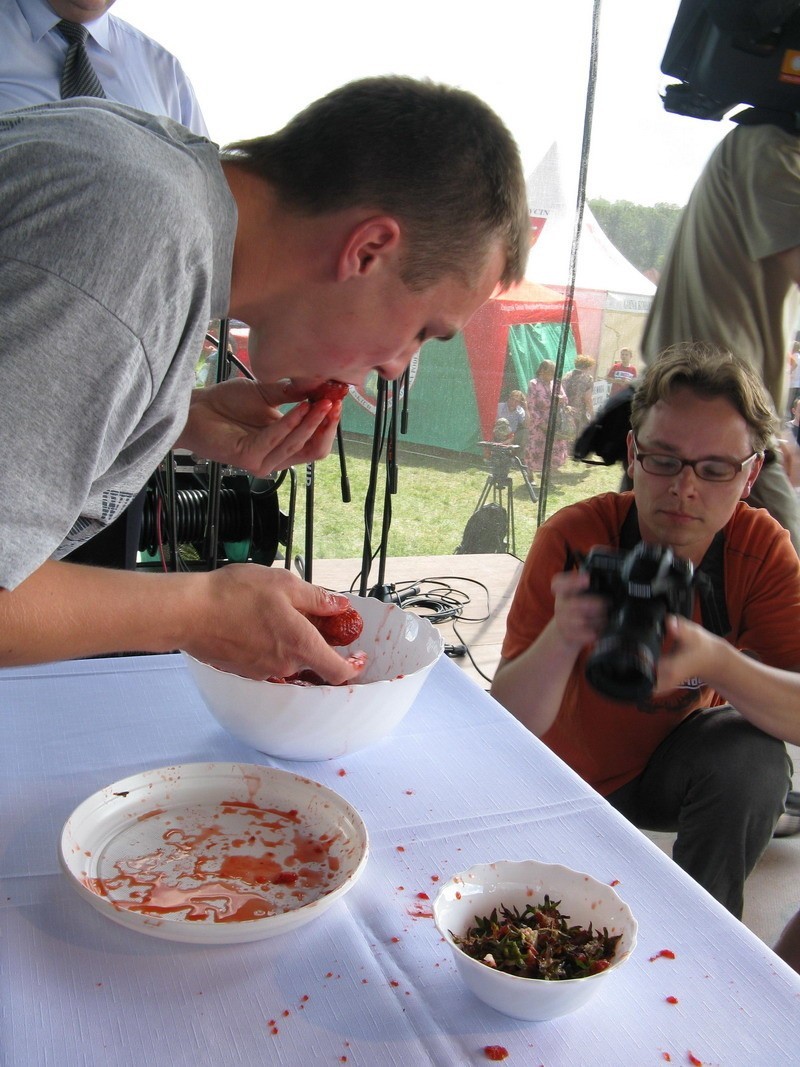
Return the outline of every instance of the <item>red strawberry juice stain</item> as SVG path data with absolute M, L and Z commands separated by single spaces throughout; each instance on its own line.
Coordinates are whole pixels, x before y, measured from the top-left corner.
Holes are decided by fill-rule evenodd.
M 413 905 L 406 909 L 408 914 L 414 919 L 421 918 L 433 918 L 432 910 L 427 909 L 420 905 Z
M 486 1045 L 483 1051 L 487 1059 L 494 1061 L 501 1061 L 506 1059 L 509 1055 L 508 1051 L 505 1047 L 498 1045 Z
M 241 880 L 253 885 L 265 885 L 270 884 L 280 878 L 283 873 L 283 866 L 268 855 L 257 857 L 246 855 L 232 855 L 225 858 L 219 866 L 219 875 L 223 878 Z
M 295 885 L 299 877 L 299 873 L 287 871 L 281 871 L 273 880 L 273 884 L 278 885 Z
M 678 998 L 673 995 L 665 997 L 666 1002 L 670 1004 L 675 1005 L 679 1003 Z
M 166 813 L 164 808 L 156 808 L 137 817 L 137 822 L 143 822 Z M 126 794 L 114 794 L 117 795 L 128 795 Z
M 667 949 L 662 949 L 654 955 L 649 958 L 649 962 L 653 962 L 660 958 L 675 959 L 675 954 L 673 950 Z
M 148 854 L 122 858 L 114 864 L 117 874 L 106 878 L 83 876 L 83 882 L 91 891 L 110 900 L 115 908 L 151 916 L 179 916 L 183 921 L 225 923 L 257 920 L 276 913 L 282 887 L 292 887 L 292 896 L 303 901 L 311 890 L 325 889 L 340 866 L 340 859 L 330 852 L 339 835 L 305 833 L 297 809 L 263 808 L 251 801 L 228 800 L 220 804 L 221 813 L 247 820 L 254 833 L 227 838 L 223 829 L 216 821 L 191 832 L 170 825 L 160 834 L 166 848 L 156 848 Z M 156 808 L 138 820 L 151 819 L 165 811 Z M 230 850 L 262 846 L 260 854 Z M 280 847 L 287 856 L 282 862 L 272 850 Z

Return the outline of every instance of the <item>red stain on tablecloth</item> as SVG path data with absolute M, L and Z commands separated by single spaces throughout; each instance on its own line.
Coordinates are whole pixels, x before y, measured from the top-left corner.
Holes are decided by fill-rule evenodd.
M 649 962 L 653 962 L 660 958 L 675 959 L 675 954 L 673 950 L 667 949 L 662 949 L 657 953 L 649 958 Z

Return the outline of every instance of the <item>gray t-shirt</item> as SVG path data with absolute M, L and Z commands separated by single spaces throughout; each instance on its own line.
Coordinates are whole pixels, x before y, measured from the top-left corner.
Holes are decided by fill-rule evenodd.
M 736 126 L 715 149 L 693 191 L 680 220 L 647 321 L 642 341 L 643 358 L 649 365 L 664 348 L 683 341 L 702 341 L 722 345 L 750 362 L 760 374 L 778 412 L 784 409 L 786 356 L 798 311 L 798 290 L 774 256 L 800 244 L 800 138 L 771 125 Z
M 186 418 L 195 365 L 209 320 L 227 315 L 237 211 L 219 163 L 216 146 L 174 122 L 105 101 L 79 99 L 0 115 L 0 546 L 0 587 L 13 589 L 49 557 L 60 558 L 112 520 L 143 485 L 179 434 Z

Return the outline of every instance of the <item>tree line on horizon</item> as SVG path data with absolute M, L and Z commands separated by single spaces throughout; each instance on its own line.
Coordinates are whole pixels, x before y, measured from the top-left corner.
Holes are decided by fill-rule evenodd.
M 596 219 L 611 242 L 638 270 L 655 281 L 662 271 L 666 255 L 683 208 L 675 204 L 661 203 L 652 206 L 636 204 L 626 200 L 611 201 L 601 198 L 587 200 Z

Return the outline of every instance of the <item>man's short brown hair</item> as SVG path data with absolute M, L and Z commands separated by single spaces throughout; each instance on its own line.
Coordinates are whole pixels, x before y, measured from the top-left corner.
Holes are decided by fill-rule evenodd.
M 530 244 L 530 223 L 523 170 L 515 140 L 495 113 L 477 97 L 463 90 L 406 77 L 373 77 L 349 83 L 310 105 L 276 134 L 228 145 L 221 153 L 222 161 L 242 165 L 271 184 L 289 210 L 313 216 L 363 205 L 396 217 L 410 239 L 401 277 L 409 288 L 421 290 L 452 274 L 468 284 L 480 274 L 496 240 L 505 248 L 505 265 L 500 281 L 505 287 L 522 280 Z
M 724 397 L 737 410 L 751 429 L 754 451 L 762 452 L 771 444 L 776 428 L 776 421 L 768 394 L 753 368 L 741 358 L 724 349 L 704 343 L 692 342 L 675 345 L 663 351 L 648 367 L 641 379 L 632 401 L 631 424 L 634 434 L 638 433 L 647 413 L 659 400 L 668 402 L 676 389 L 687 388 L 705 398 Z

